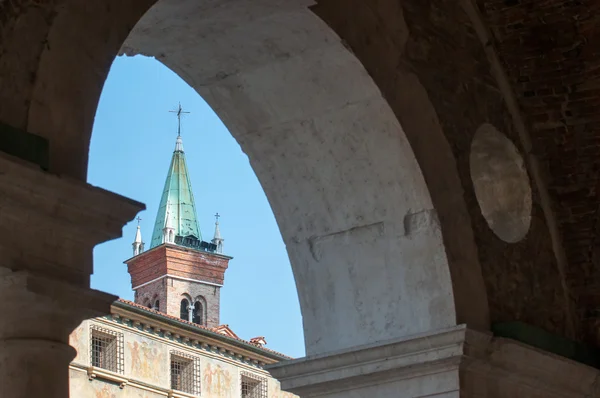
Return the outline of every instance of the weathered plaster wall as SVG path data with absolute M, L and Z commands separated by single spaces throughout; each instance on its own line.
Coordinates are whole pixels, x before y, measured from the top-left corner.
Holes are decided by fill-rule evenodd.
M 145 390 L 130 386 L 121 390 L 117 384 L 97 380 L 89 381 L 86 373 L 82 371 L 70 369 L 70 396 L 74 398 L 164 398 L 166 395 Z
M 239 397 L 241 393 L 240 371 L 250 372 L 268 379 L 269 398 L 293 398 L 292 394 L 281 392 L 279 383 L 265 371 L 217 354 L 193 349 L 188 346 L 125 327 L 101 319 L 85 321 L 71 334 L 70 343 L 78 352 L 70 372 L 71 397 L 116 398 L 152 398 L 165 395 L 155 394 L 140 387 L 141 383 L 165 390 L 170 389 L 170 351 L 176 351 L 199 358 L 200 374 L 201 396 L 211 398 L 232 398 Z M 89 332 L 91 324 L 122 333 L 124 342 L 124 369 L 123 376 L 131 380 L 122 390 L 115 383 L 106 381 L 100 377 L 90 381 L 84 370 L 90 366 L 90 336 Z
M 124 336 L 124 351 L 125 375 L 134 378 L 143 382 L 154 384 L 165 387 L 169 385 L 170 379 L 170 365 L 169 346 L 160 344 L 154 339 L 127 332 Z
M 89 338 L 90 340 L 89 323 L 86 321 L 84 321 L 70 334 L 69 339 L 69 344 L 76 349 L 77 354 L 73 361 L 81 363 L 90 363 Z

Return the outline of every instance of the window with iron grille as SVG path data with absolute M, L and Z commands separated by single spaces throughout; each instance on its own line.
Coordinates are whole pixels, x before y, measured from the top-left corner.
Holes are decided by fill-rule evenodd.
M 171 352 L 170 366 L 171 378 L 171 389 L 180 391 L 191 394 L 200 394 L 200 372 L 199 359 L 180 352 Z
M 91 353 L 90 357 L 92 366 L 108 370 L 119 373 L 123 373 L 123 334 L 94 325 L 90 326 L 91 342 Z
M 241 398 L 267 398 L 268 385 L 267 379 L 253 374 L 248 372 L 241 372 Z

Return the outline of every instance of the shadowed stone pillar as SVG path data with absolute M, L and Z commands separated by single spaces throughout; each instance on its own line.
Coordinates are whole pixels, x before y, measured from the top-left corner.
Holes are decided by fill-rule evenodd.
M 461 397 L 536 398 L 559 397 L 600 397 L 600 370 L 531 347 L 509 339 L 498 338 L 468 329 L 463 325 L 457 327 L 368 346 L 280 363 L 269 367 L 269 372 L 281 382 L 281 389 L 305 397 L 339 398 L 343 397 L 378 398 L 388 397 L 401 398 L 434 397 L 439 398 Z
M 111 303 L 115 300 L 115 296 L 90 289 L 89 282 L 92 271 L 92 250 L 96 244 L 121 236 L 122 226 L 145 206 L 138 203 L 81 182 L 43 172 L 38 168 L 0 153 L 0 381 L 1 395 L 13 398 L 43 397 L 48 398 L 67 398 L 69 394 L 68 366 L 76 352 L 68 343 L 69 334 L 84 319 L 109 313 Z

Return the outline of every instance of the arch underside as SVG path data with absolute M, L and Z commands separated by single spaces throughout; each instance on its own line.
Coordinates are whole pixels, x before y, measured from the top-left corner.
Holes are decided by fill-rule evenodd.
M 456 161 L 421 76 L 400 60 L 393 81 L 397 91 L 386 99 L 364 67 L 334 32 L 308 8 L 315 3 L 303 0 L 158 0 L 109 0 L 94 3 L 70 0 L 42 25 L 38 16 L 18 22 L 36 27 L 29 37 L 47 41 L 48 45 L 28 48 L 39 52 L 35 58 L 16 57 L 0 65 L 0 76 L 12 76 L 14 80 L 0 88 L 3 98 L 12 98 L 13 108 L 0 109 L 1 121 L 50 139 L 50 171 L 84 180 L 93 118 L 104 80 L 116 53 L 153 55 L 190 84 L 215 110 L 248 156 L 270 202 L 289 253 L 298 290 L 303 317 L 307 354 L 314 354 L 395 338 L 463 323 L 479 329 L 489 328 L 487 297 L 461 181 L 457 173 Z M 400 14 L 393 31 L 402 48 L 409 39 L 409 31 Z M 34 71 L 35 80 L 10 71 L 17 64 L 19 70 Z
M 272 206 L 291 260 L 302 310 L 307 354 L 321 353 L 456 325 L 458 319 L 450 271 L 438 215 L 408 140 L 396 117 L 363 67 L 332 31 L 307 8 L 314 3 L 307 1 L 186 1 L 162 0 L 153 7 L 136 26 L 120 50 L 123 54 L 153 56 L 177 73 L 207 101 L 221 118 L 248 156 Z M 407 72 L 406 83 L 413 94 L 410 107 L 430 109 L 426 126 L 410 126 L 441 131 L 432 107 L 417 80 Z M 479 285 L 470 291 L 480 305 L 471 312 L 477 326 L 486 327 L 487 321 L 486 300 L 479 269 L 473 275 L 464 277 Z M 443 173 L 453 173 L 453 159 L 445 142 L 437 146 L 440 158 L 447 158 L 449 165 Z
M 396 337 L 459 323 L 486 330 L 491 322 L 522 321 L 566 337 L 582 339 L 581 323 L 590 325 L 593 302 L 574 305 L 552 237 L 552 209 L 543 203 L 543 181 L 531 174 L 531 163 L 526 164 L 532 184 L 531 225 L 521 241 L 507 243 L 495 236 L 482 215 L 469 174 L 469 150 L 476 130 L 487 122 L 512 141 L 524 157 L 531 158 L 530 146 L 524 144 L 516 112 L 491 54 L 493 50 L 475 19 L 472 2 L 320 0 L 316 3 L 297 0 L 105 0 L 101 1 L 69 0 L 57 2 L 8 1 L 0 31 L 0 121 L 49 140 L 49 172 L 84 181 L 92 125 L 101 89 L 117 52 L 155 56 L 195 88 L 221 117 L 247 155 L 272 205 L 292 262 L 301 303 L 308 353 L 315 353 Z

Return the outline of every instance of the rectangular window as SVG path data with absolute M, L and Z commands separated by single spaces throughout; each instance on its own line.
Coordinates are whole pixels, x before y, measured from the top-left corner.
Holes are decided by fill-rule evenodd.
M 267 398 L 267 379 L 253 374 L 248 372 L 241 372 L 241 398 Z
M 91 325 L 91 365 L 100 368 L 119 373 L 123 373 L 123 334 L 94 325 Z
M 172 352 L 171 355 L 170 367 L 171 379 L 171 389 L 181 391 L 190 394 L 200 394 L 200 370 L 199 361 L 197 358 L 178 352 Z

